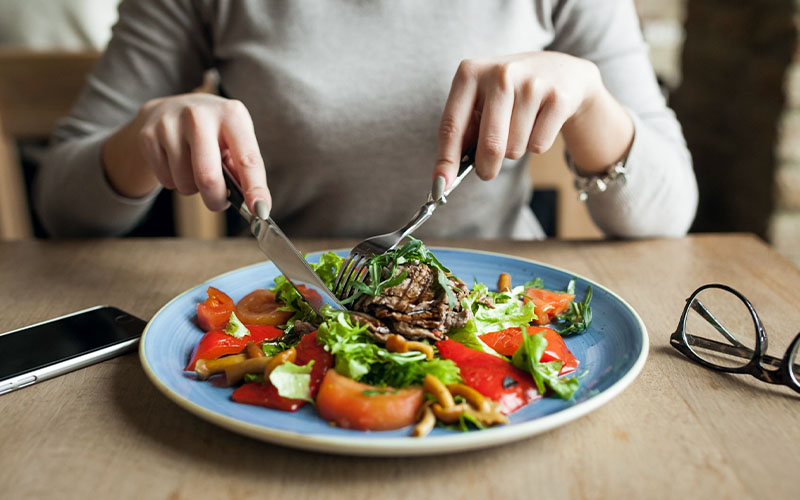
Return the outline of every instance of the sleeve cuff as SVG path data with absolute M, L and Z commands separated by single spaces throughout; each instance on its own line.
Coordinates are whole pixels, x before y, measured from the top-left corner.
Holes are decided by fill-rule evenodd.
M 102 148 L 112 131 L 53 146 L 41 165 L 36 184 L 35 200 L 39 215 L 45 228 L 51 235 L 63 237 L 98 236 L 118 236 L 129 232 L 140 222 L 152 205 L 160 188 L 141 198 L 129 198 L 121 195 L 110 186 L 102 167 Z

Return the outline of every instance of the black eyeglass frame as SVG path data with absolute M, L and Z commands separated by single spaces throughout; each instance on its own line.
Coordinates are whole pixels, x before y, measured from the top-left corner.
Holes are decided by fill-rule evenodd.
M 800 393 L 800 382 L 790 367 L 791 361 L 796 350 L 800 348 L 800 332 L 792 341 L 782 359 L 764 354 L 768 344 L 765 328 L 754 308 L 747 298 L 735 289 L 723 284 L 714 283 L 704 285 L 695 290 L 686 301 L 678 326 L 670 338 L 671 345 L 685 356 L 707 368 L 730 373 L 751 375 L 766 383 L 785 385 Z M 756 341 L 754 349 L 747 348 L 722 327 L 699 300 L 695 301 L 696 296 L 703 291 L 712 288 L 720 289 L 733 294 L 745 304 L 753 319 L 756 332 Z M 685 333 L 686 321 L 690 307 L 696 304 L 700 305 L 692 308 L 697 312 L 730 341 L 730 345 Z M 748 363 L 740 367 L 730 367 L 714 364 L 698 356 L 690 345 L 699 345 L 708 349 L 740 357 L 744 359 L 751 358 Z M 779 368 L 773 370 L 765 368 L 764 364 Z M 690 344 L 688 337 L 691 337 L 694 344 Z

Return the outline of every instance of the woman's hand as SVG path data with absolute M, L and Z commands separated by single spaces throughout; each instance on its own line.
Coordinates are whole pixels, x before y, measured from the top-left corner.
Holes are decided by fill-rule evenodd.
M 177 189 L 181 194 L 190 195 L 199 192 L 209 209 L 219 211 L 227 207 L 227 193 L 221 167 L 223 159 L 240 181 L 249 209 L 255 213 L 254 201 L 262 199 L 271 207 L 271 198 L 267 186 L 265 168 L 249 113 L 241 102 L 203 93 L 194 93 L 151 100 L 144 105 L 135 119 L 109 138 L 103 149 L 104 168 L 113 187 L 123 195 L 131 197 L 144 196 L 160 184 L 169 189 Z
M 549 150 L 559 132 L 563 132 L 566 144 L 574 160 L 585 173 L 600 172 L 625 155 L 633 139 L 633 124 L 626 112 L 604 87 L 597 67 L 589 61 L 558 52 L 534 52 L 498 58 L 462 61 L 455 75 L 443 113 L 439 130 L 438 153 L 433 176 L 445 176 L 448 186 L 456 176 L 462 151 L 477 140 L 475 169 L 480 178 L 487 180 L 494 178 L 499 172 L 503 158 L 518 159 L 527 151 L 538 154 Z

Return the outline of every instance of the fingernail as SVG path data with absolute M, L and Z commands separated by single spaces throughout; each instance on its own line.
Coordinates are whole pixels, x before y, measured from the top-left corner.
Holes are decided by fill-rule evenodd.
M 446 184 L 446 178 L 443 176 L 436 176 L 434 180 L 431 191 L 431 196 L 433 200 L 439 200 L 443 196 Z
M 269 218 L 270 212 L 270 208 L 265 200 L 259 199 L 255 201 L 254 207 L 256 214 L 260 219 L 265 220 Z

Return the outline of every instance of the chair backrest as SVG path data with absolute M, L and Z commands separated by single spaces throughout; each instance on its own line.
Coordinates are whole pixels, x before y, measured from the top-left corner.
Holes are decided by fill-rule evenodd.
M 56 121 L 67 114 L 85 82 L 87 75 L 98 59 L 99 52 L 75 53 L 39 52 L 2 50 L 0 54 L 0 116 L 2 116 L 6 134 L 18 139 L 27 138 L 38 138 L 48 136 Z
M 22 169 L 17 153 L 17 140 L 46 138 L 59 118 L 67 114 L 84 84 L 87 75 L 100 55 L 96 52 L 80 53 L 40 52 L 4 48 L 0 53 L 0 240 L 17 240 L 32 237 L 32 229 Z

